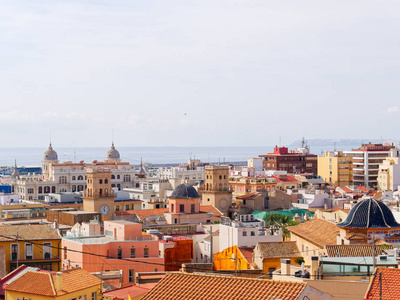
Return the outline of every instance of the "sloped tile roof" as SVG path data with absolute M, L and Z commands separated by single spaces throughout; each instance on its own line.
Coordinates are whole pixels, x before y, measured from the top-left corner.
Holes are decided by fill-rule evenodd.
M 0 241 L 10 241 L 9 237 L 15 237 L 18 233 L 18 238 L 21 240 L 44 240 L 61 239 L 56 229 L 51 228 L 46 224 L 36 224 L 34 225 L 4 225 L 0 226 Z
M 253 261 L 253 252 L 255 247 L 238 247 L 239 251 L 241 252 L 243 256 L 247 261 L 250 265 Z
M 141 298 L 141 300 L 170 300 L 174 299 L 179 300 L 196 300 L 200 299 L 205 300 L 242 300 L 275 299 L 290 300 L 297 299 L 306 287 L 306 283 L 281 281 L 276 281 L 261 279 L 256 279 L 222 276 L 182 273 L 170 273 L 160 281 L 157 285 Z
M 315 219 L 308 221 L 298 225 L 294 226 L 286 227 L 291 233 L 295 234 L 321 248 L 328 244 L 336 244 L 337 240 L 337 236 L 339 232 L 339 228 L 334 223 L 321 219 Z
M 373 253 L 373 248 L 371 244 L 357 244 L 353 245 L 325 245 L 326 254 L 330 257 L 366 257 L 375 255 L 375 256 L 382 255 L 386 254 L 383 248 L 379 246 L 375 246 L 375 250 Z M 393 248 L 394 246 L 388 245 L 389 248 Z
M 378 267 L 375 271 L 375 275 L 373 277 L 365 297 L 365 300 L 379 300 L 377 299 L 387 300 L 400 299 L 400 269 L 388 268 L 382 268 Z M 382 274 L 382 298 L 380 298 L 380 288 L 379 275 L 380 271 Z
M 107 297 L 116 297 L 124 299 L 128 299 L 128 294 L 131 298 L 136 297 L 142 295 L 148 292 L 150 290 L 147 288 L 141 287 L 133 285 L 132 285 L 117 289 L 110 291 L 104 292 L 103 295 Z
M 65 295 L 98 285 L 100 288 L 101 280 L 84 270 L 79 268 L 62 271 L 63 288 L 62 291 L 55 291 L 55 285 L 56 273 L 45 273 L 29 271 L 22 276 L 5 287 L 5 291 L 13 291 L 22 293 L 53 297 L 54 296 L 60 296 Z
M 302 256 L 299 251 L 297 245 L 295 241 L 286 241 L 284 242 L 260 242 L 256 245 L 260 251 L 261 255 L 265 258 L 283 258 L 296 257 L 300 257 Z

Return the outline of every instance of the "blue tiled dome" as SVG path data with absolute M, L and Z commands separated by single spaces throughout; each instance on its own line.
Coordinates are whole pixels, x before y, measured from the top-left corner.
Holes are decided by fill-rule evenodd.
M 177 186 L 170 197 L 171 198 L 179 199 L 194 198 L 201 198 L 194 187 L 187 184 L 181 184 Z
M 366 199 L 358 202 L 350 211 L 345 221 L 337 225 L 340 227 L 349 228 L 385 228 L 400 227 L 400 225 L 396 222 L 392 213 L 388 207 L 383 202 L 372 199 Z

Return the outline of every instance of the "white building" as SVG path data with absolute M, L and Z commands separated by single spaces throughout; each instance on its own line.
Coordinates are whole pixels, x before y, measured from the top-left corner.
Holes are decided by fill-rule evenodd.
M 265 222 L 254 218 L 254 215 L 240 215 L 240 220 L 231 220 L 228 218 L 222 217 L 222 222 L 219 227 L 219 248 L 218 252 L 233 246 L 242 247 L 255 247 L 258 242 L 265 242 L 282 241 L 282 233 L 281 229 L 272 231 L 268 228 L 265 228 Z
M 158 177 L 162 179 L 166 179 L 170 182 L 173 189 L 180 184 L 185 183 L 194 186 L 200 183 L 204 182 L 205 176 L 205 168 L 203 163 L 199 160 L 194 160 L 190 159 L 187 164 L 181 164 L 177 167 L 165 168 L 159 168 Z
M 12 195 L 8 194 L 0 193 L 0 205 L 9 205 L 18 204 L 20 203 L 18 195 Z
M 45 151 L 42 163 L 42 176 L 21 176 L 17 173 L 13 178 L 12 184 L 15 194 L 19 195 L 21 200 L 35 200 L 37 199 L 44 200 L 46 195 L 53 193 L 60 193 L 85 191 L 86 185 L 86 169 L 94 165 L 106 167 L 112 170 L 111 181 L 111 186 L 120 189 L 134 187 L 134 181 L 136 172 L 134 166 L 127 162 L 121 162 L 119 153 L 112 144 L 111 148 L 106 155 L 106 159 L 102 162 L 94 161 L 91 163 L 85 163 L 81 160 L 78 164 L 70 161 L 61 163 L 59 162 L 57 153 L 50 144 L 49 148 Z
M 362 144 L 359 149 L 354 149 L 351 151 L 343 151 L 343 154 L 353 158 L 353 183 L 355 186 L 376 187 L 378 186 L 378 178 L 379 166 L 386 158 L 394 147 L 392 144 Z

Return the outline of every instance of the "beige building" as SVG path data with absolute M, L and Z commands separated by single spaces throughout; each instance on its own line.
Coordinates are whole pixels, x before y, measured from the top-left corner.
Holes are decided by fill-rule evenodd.
M 51 193 L 72 192 L 78 192 L 86 190 L 86 168 L 90 168 L 93 164 L 102 166 L 111 170 L 111 186 L 119 189 L 128 188 L 133 188 L 135 184 L 134 181 L 136 172 L 134 166 L 127 162 L 121 162 L 119 153 L 115 148 L 113 143 L 106 155 L 106 159 L 102 162 L 85 163 L 82 161 L 76 163 L 69 161 L 61 163 L 59 162 L 57 153 L 50 144 L 48 149 L 45 151 L 42 163 L 42 175 L 19 176 L 14 176 L 12 183 L 13 189 L 15 194 L 19 195 L 21 200 L 34 200 L 38 199 L 42 200 Z
M 209 165 L 205 167 L 205 179 L 204 188 L 202 191 L 202 205 L 212 205 L 222 212 L 226 215 L 228 212 L 228 210 L 232 203 L 232 193 L 229 188 L 229 166 L 219 165 Z
M 322 177 L 324 181 L 333 185 L 336 187 L 341 186 L 353 185 L 353 172 L 352 157 L 345 157 L 342 151 L 330 151 L 325 153 L 325 156 L 318 157 L 318 175 Z
M 393 191 L 397 190 L 400 183 L 400 165 L 399 163 L 400 149 L 391 149 L 387 158 L 379 165 L 378 178 L 378 189 L 385 191 Z

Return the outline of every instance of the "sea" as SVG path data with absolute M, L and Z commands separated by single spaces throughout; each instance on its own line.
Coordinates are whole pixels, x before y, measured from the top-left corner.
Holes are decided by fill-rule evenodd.
M 248 157 L 249 158 L 273 152 L 274 146 L 242 146 L 238 147 L 116 147 L 120 154 L 121 160 L 135 165 L 139 165 L 141 161 L 147 164 L 151 164 L 156 167 L 163 166 L 172 166 L 187 162 L 190 158 L 194 159 L 198 159 L 206 163 L 233 163 L 239 165 L 246 165 Z M 41 166 L 43 155 L 47 148 L 39 147 L 35 148 L 0 148 L 0 167 L 9 167 L 14 165 L 16 160 L 17 165 L 26 167 L 37 166 Z M 103 147 L 79 147 L 75 148 L 69 147 L 53 147 L 58 154 L 58 158 L 60 162 L 70 161 L 75 162 L 83 161 L 87 162 L 91 162 L 95 160 L 103 161 L 109 148 Z M 329 151 L 334 150 L 334 146 L 325 146 L 311 146 L 311 153 L 319 155 L 325 151 Z M 348 150 L 360 146 L 359 145 L 348 145 L 336 150 Z

